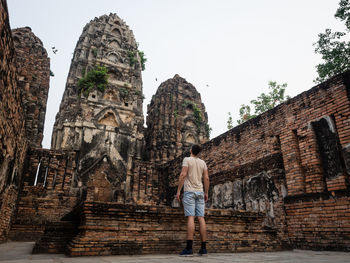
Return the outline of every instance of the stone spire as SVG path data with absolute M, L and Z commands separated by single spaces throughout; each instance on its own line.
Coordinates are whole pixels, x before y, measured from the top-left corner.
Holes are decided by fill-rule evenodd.
M 102 16 L 91 21 L 85 26 L 76 46 L 59 112 L 54 125 L 51 147 L 54 149 L 79 150 L 78 170 L 85 170 L 104 155 L 108 155 L 123 178 L 130 169 L 134 159 L 140 159 L 143 146 L 143 118 L 142 105 L 143 101 L 141 71 L 141 62 L 136 41 L 131 30 L 116 14 Z M 82 89 L 78 82 L 97 69 L 108 70 L 108 85 L 100 87 L 96 82 L 91 87 L 87 82 L 88 89 Z
M 17 86 L 21 91 L 25 116 L 26 136 L 31 147 L 41 148 L 42 144 L 44 125 L 50 78 L 50 61 L 47 52 L 39 38 L 35 36 L 30 27 L 25 27 L 12 30 L 12 34 L 16 56 L 16 65 L 18 76 Z
M 209 130 L 207 114 L 204 105 L 201 101 L 201 97 L 193 85 L 189 83 L 183 78 L 176 74 L 173 78 L 162 83 L 159 87 L 156 93 L 152 98 L 151 102 L 148 106 L 147 113 L 147 147 L 151 160 L 161 163 L 171 160 L 185 151 L 194 143 L 199 144 L 205 143 L 209 138 Z

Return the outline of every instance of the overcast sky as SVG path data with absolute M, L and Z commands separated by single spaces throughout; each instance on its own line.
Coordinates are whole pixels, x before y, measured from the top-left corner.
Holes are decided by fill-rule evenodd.
M 209 123 L 213 130 L 211 138 L 216 137 L 227 130 L 228 111 L 236 121 L 239 116 L 238 112 L 241 104 L 246 104 L 263 92 L 268 92 L 268 81 L 272 80 L 281 83 L 288 83 L 287 94 L 294 96 L 313 87 L 316 76 L 315 65 L 321 61 L 320 56 L 314 53 L 313 43 L 317 41 L 317 34 L 328 28 L 344 30 L 343 25 L 333 17 L 340 0 L 252 0 L 248 1 L 236 0 L 57 0 L 7 0 L 9 12 L 11 28 L 28 26 L 32 28 L 33 33 L 41 39 L 51 59 L 51 69 L 55 75 L 51 78 L 45 125 L 43 146 L 49 149 L 54 119 L 59 107 L 75 46 L 85 24 L 95 17 L 111 13 L 115 13 L 126 22 L 133 31 L 140 50 L 144 51 L 147 58 L 146 69 L 143 73 L 144 112 L 146 116 L 146 106 L 161 83 L 178 74 L 194 85 L 200 93 L 208 113 Z M 51 53 L 53 45 L 59 51 L 55 54 Z

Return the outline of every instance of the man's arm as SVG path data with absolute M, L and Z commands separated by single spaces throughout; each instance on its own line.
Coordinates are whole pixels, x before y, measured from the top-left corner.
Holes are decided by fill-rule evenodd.
M 188 167 L 187 166 L 183 166 L 182 169 L 179 179 L 177 192 L 176 197 L 177 200 L 180 201 L 180 193 L 184 183 L 184 181 L 187 176 L 188 171 Z
M 209 201 L 208 200 L 209 183 L 209 178 L 208 171 L 206 168 L 206 171 L 205 169 L 203 173 L 204 185 L 204 194 L 205 202 Z

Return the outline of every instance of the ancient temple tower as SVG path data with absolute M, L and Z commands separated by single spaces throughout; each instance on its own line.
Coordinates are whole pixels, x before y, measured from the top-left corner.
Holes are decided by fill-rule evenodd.
M 12 30 L 12 34 L 16 56 L 16 65 L 18 76 L 17 86 L 21 91 L 21 95 L 23 102 L 25 118 L 26 136 L 31 147 L 41 148 L 42 144 L 44 125 L 50 78 L 50 60 L 41 40 L 33 34 L 30 27 L 25 27 Z
M 193 143 L 201 144 L 209 140 L 209 130 L 207 114 L 204 105 L 201 101 L 201 97 L 193 85 L 189 83 L 178 75 L 176 75 L 171 79 L 167 80 L 160 85 L 156 93 L 152 98 L 151 102 L 147 110 L 147 124 L 146 143 L 150 159 L 159 163 L 163 163 L 170 160 L 188 150 Z
M 131 168 L 133 159 L 140 159 L 144 142 L 143 135 L 143 119 L 142 104 L 143 100 L 141 72 L 142 65 L 137 45 L 132 32 L 126 24 L 115 13 L 96 18 L 85 26 L 76 46 L 59 112 L 56 117 L 51 144 L 52 149 L 74 150 L 79 152 L 78 170 L 83 170 L 89 167 L 100 158 L 107 155 L 119 172 L 124 179 L 126 172 Z M 100 85 L 98 81 L 104 79 L 103 72 L 108 72 L 108 83 Z M 85 88 L 78 83 L 85 82 Z M 92 83 L 93 77 L 97 81 Z

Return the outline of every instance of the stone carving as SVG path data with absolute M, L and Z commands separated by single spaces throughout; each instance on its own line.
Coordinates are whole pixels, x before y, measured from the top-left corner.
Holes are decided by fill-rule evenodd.
M 193 143 L 202 144 L 209 140 L 208 127 L 208 120 L 204 105 L 201 101 L 200 95 L 192 84 L 189 83 L 178 75 L 162 83 L 153 97 L 147 111 L 147 129 L 146 133 L 147 143 L 147 148 L 150 154 L 150 159 L 155 161 L 161 163 L 171 160 L 185 152 Z
M 242 210 L 260 212 L 265 212 L 271 219 L 274 218 L 274 212 L 273 205 L 278 199 L 279 193 L 273 181 L 265 171 L 252 176 L 247 176 L 242 180 L 237 178 L 234 182 L 229 181 L 222 184 L 218 184 L 213 187 L 211 197 L 212 201 L 211 206 L 215 208 L 230 208 L 234 210 Z

